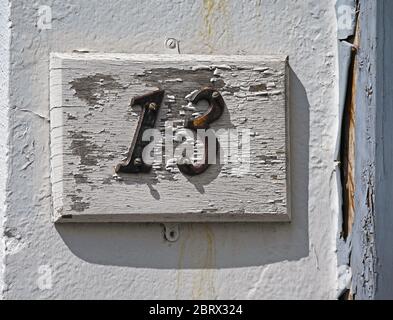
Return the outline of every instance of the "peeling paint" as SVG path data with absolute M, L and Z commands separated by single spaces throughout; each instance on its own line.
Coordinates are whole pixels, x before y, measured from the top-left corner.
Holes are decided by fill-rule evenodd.
M 96 166 L 98 162 L 97 157 L 93 155 L 93 152 L 97 150 L 98 146 L 93 142 L 94 140 L 92 136 L 86 136 L 87 132 L 84 131 L 80 132 L 73 132 L 71 136 L 72 140 L 71 147 L 72 154 L 76 155 L 80 157 L 80 164 L 86 166 Z
M 265 84 L 256 84 L 258 85 L 254 85 L 250 86 L 249 91 L 251 92 L 255 92 L 266 91 L 267 87 L 267 85 Z
M 87 202 L 82 201 L 83 199 L 83 197 L 75 195 L 70 195 L 66 197 L 68 197 L 72 199 L 71 209 L 76 212 L 82 212 L 90 207 L 90 204 Z
M 110 75 L 101 74 L 97 73 L 97 74 L 73 80 L 70 84 L 71 84 L 71 88 L 75 91 L 76 96 L 80 99 L 87 102 L 87 104 L 93 107 L 100 103 L 100 98 L 104 95 L 105 91 L 112 91 L 120 89 L 121 87 L 115 79 Z
M 377 112 L 384 104 L 377 100 L 377 94 L 372 90 L 366 88 L 376 88 L 377 81 L 377 66 L 381 58 L 377 56 L 377 16 L 377 9 L 382 2 L 376 1 L 359 0 L 359 14 L 360 34 L 359 38 L 360 48 L 358 52 L 358 69 L 356 101 L 356 141 L 355 210 L 356 214 L 354 218 L 353 230 L 351 239 L 351 249 L 350 262 L 353 276 L 351 290 L 354 300 L 374 299 L 377 291 L 377 264 L 378 258 L 376 250 L 375 232 L 376 220 L 376 214 L 385 214 L 376 210 L 376 187 L 378 183 L 377 174 L 378 163 L 383 157 L 377 154 L 378 144 L 378 131 L 383 121 L 376 122 L 381 115 Z M 377 102 L 381 105 L 376 108 Z

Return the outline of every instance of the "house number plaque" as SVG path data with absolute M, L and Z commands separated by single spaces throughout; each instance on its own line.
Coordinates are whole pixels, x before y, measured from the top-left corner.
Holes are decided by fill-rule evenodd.
M 52 53 L 50 68 L 51 170 L 53 208 L 53 220 L 60 223 L 75 222 L 229 222 L 239 221 L 258 222 L 290 221 L 289 185 L 288 92 L 287 58 L 282 56 L 215 56 Z

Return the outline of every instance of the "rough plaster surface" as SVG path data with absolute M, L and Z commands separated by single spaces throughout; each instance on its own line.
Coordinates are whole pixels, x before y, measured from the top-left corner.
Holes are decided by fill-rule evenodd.
M 11 1 L 11 80 L 9 130 L 10 165 L 8 173 L 7 214 L 5 226 L 9 231 L 6 238 L 12 245 L 6 249 L 6 262 L 4 298 L 267 298 L 336 298 L 336 264 L 335 243 L 337 212 L 333 166 L 337 121 L 336 45 L 334 1 L 294 1 L 280 0 L 232 1 L 228 0 L 182 1 L 136 1 L 114 0 L 103 5 L 101 1 L 45 1 L 53 10 L 52 30 L 37 30 L 37 10 L 41 1 Z M 152 224 L 74 225 L 53 225 L 50 220 L 49 102 L 49 52 L 70 52 L 74 50 L 133 53 L 178 53 L 164 48 L 164 41 L 167 36 L 179 38 L 182 53 L 205 54 L 284 54 L 290 56 L 292 167 L 292 224 L 187 224 L 181 226 L 179 242 L 165 243 L 161 226 Z M 42 270 L 51 270 L 49 284 L 42 291 Z
M 8 146 L 7 142 L 8 132 L 8 99 L 9 91 L 8 93 L 9 77 L 9 50 L 10 40 L 9 17 L 10 14 L 8 1 L 2 1 L 0 4 L 0 30 L 3 30 L 0 33 L 0 135 L 5 139 L 0 142 L 0 234 L 3 235 L 4 231 L 3 226 L 6 208 L 6 202 L 5 204 L 6 194 L 7 170 Z M 4 239 L 1 235 L 0 240 L 0 299 L 2 298 L 3 286 L 4 259 L 5 245 Z

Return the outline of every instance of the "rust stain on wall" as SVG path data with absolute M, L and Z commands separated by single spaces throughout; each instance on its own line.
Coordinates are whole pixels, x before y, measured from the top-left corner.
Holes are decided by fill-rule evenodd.
M 185 262 L 187 245 L 190 238 L 192 225 L 184 225 L 188 227 L 187 228 L 186 232 L 184 232 L 185 236 L 180 237 L 180 241 L 181 241 L 179 248 L 178 269 L 176 279 L 176 295 L 177 299 L 180 299 L 184 293 L 180 290 L 183 288 L 184 284 L 184 278 L 186 277 L 183 270 Z
M 215 270 L 216 266 L 215 259 L 215 243 L 214 234 L 209 225 L 200 226 L 196 227 L 192 224 L 188 224 L 183 236 L 180 240 L 179 251 L 178 270 L 176 278 L 176 297 L 178 298 L 184 295 L 184 291 L 189 283 L 189 281 L 185 281 L 188 272 L 194 272 L 193 280 L 191 284 L 192 295 L 193 299 L 201 299 L 205 297 L 213 299 L 217 297 L 215 285 Z M 197 240 L 203 233 L 205 242 L 197 244 Z M 189 262 L 191 265 L 194 271 L 183 271 L 187 269 Z M 196 248 L 198 248 L 198 252 L 196 253 Z
M 228 9 L 227 0 L 203 0 L 203 6 L 202 10 L 203 18 L 203 30 L 200 35 L 208 48 L 210 53 L 213 53 L 215 50 L 215 44 L 221 40 L 225 36 L 226 40 L 229 40 L 230 36 L 231 25 L 229 21 Z
M 214 0 L 205 0 L 203 1 L 204 17 L 204 23 L 206 35 L 210 38 L 212 36 L 213 24 L 213 14 L 214 4 Z
M 201 265 L 201 269 L 198 276 L 194 282 L 193 291 L 193 299 L 197 300 L 205 297 L 209 297 L 209 299 L 213 299 L 216 297 L 216 293 L 214 284 L 215 264 L 215 252 L 214 235 L 209 225 L 205 225 L 206 245 L 206 252 L 203 258 Z

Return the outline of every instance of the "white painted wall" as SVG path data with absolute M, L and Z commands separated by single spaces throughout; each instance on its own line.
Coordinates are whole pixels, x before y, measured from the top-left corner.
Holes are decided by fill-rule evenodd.
M 9 51 L 10 39 L 9 16 L 10 15 L 8 2 L 3 0 L 0 4 L 0 83 L 0 134 L 1 138 L 0 145 L 0 234 L 3 235 L 4 231 L 3 226 L 6 208 L 5 202 L 6 196 L 7 168 L 8 144 L 8 98 L 9 94 L 8 90 L 9 80 Z M 0 291 L 3 292 L 4 257 L 5 250 L 4 239 L 1 235 L 0 240 Z M 0 298 L 3 295 L 0 293 Z
M 145 0 L 69 1 L 53 0 L 11 0 L 10 90 L 8 110 L 2 98 L 0 127 L 1 143 L 0 175 L 3 183 L 7 177 L 5 251 L 4 298 L 192 298 L 336 298 L 336 255 L 337 205 L 333 168 L 334 151 L 337 128 L 336 35 L 335 1 L 238 0 L 173 1 Z M 49 167 L 48 74 L 50 52 L 69 52 L 80 49 L 101 52 L 150 53 L 178 53 L 164 48 L 164 39 L 169 36 L 180 39 L 182 54 L 286 54 L 290 56 L 291 76 L 292 201 L 293 222 L 289 224 L 228 224 L 182 225 L 179 242 L 172 244 L 165 242 L 160 225 L 137 224 L 54 225 L 49 221 L 51 208 Z M 39 30 L 36 25 L 39 5 L 51 5 L 53 17 L 52 30 Z M 9 159 L 8 176 L 4 178 L 4 150 L 7 146 L 7 122 L 4 115 L 9 112 Z M 45 266 L 51 267 L 52 289 L 40 290 L 45 287 Z M 2 45 L 1 58 L 1 76 L 4 83 L 7 62 Z M 5 197 L 4 187 L 0 187 L 0 199 Z M 6 4 L 1 4 L 0 12 L 6 12 Z

